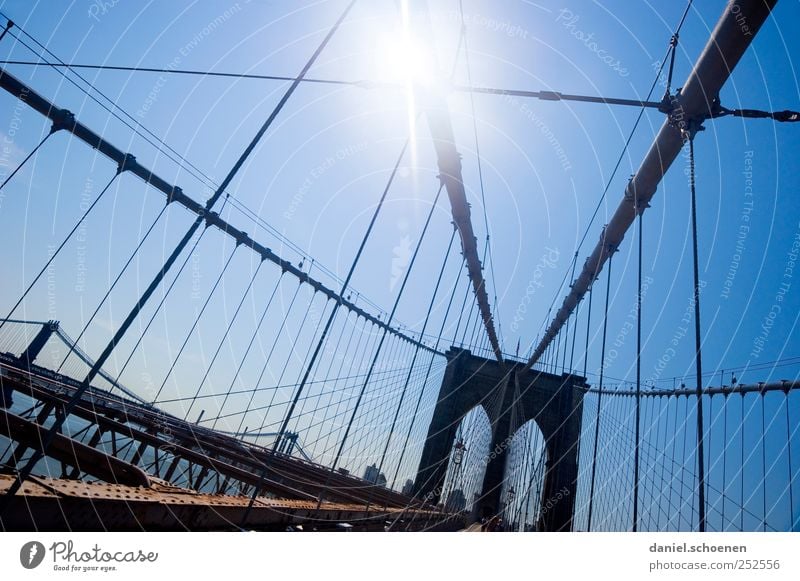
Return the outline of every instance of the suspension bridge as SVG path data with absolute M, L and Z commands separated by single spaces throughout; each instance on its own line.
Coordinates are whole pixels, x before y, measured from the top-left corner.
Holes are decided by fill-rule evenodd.
M 683 12 L 647 98 L 633 99 L 473 86 L 462 7 L 459 39 L 469 83 L 447 85 L 451 92 L 549 101 L 589 103 L 657 112 L 665 118 L 593 248 L 572 258 L 544 329 L 523 356 L 506 345 L 497 318 L 497 289 L 490 238 L 473 214 L 447 96 L 437 86 L 387 87 L 411 94 L 436 159 L 435 187 L 416 242 L 407 246 L 386 311 L 355 289 L 354 275 L 369 270 L 370 245 L 413 147 L 412 135 L 400 141 L 394 164 L 368 204 L 358 244 L 342 277 L 284 239 L 237 195 L 239 175 L 305 85 L 332 85 L 345 91 L 381 87 L 381 81 L 341 81 L 311 77 L 310 71 L 351 16 L 356 0 L 349 1 L 295 77 L 66 63 L 17 23 L 7 20 L 0 41 L 4 56 L 0 78 L 4 98 L 39 140 L 2 175 L 3 221 L 26 219 L 24 171 L 47 174 L 48 149 L 68 147 L 88 152 L 84 160 L 102 183 L 57 183 L 60 198 L 80 196 L 80 212 L 58 214 L 59 241 L 42 250 L 31 233 L 9 227 L 4 241 L 11 253 L 40 257 L 35 269 L 3 274 L 8 291 L 0 327 L 0 521 L 4 530 L 464 530 L 481 521 L 484 529 L 516 531 L 783 531 L 800 529 L 797 435 L 800 380 L 775 380 L 766 365 L 703 371 L 703 299 L 698 240 L 694 147 L 706 126 L 733 118 L 755 124 L 800 122 L 798 112 L 726 108 L 718 96 L 776 6 L 776 0 L 733 0 L 726 5 L 684 83 L 672 83 L 680 30 L 691 10 Z M 208 175 L 119 106 L 85 76 L 93 69 L 145 74 L 250 77 L 284 82 L 278 101 L 219 182 Z M 643 314 L 650 308 L 642 265 L 644 223 L 659 186 L 681 156 L 687 157 L 693 265 L 692 292 L 680 332 L 695 341 L 688 364 L 695 372 L 678 380 L 647 379 L 643 373 Z M 91 301 L 54 306 L 58 259 L 83 244 L 88 223 L 123 194 L 142 206 L 141 220 L 108 233 L 110 275 L 93 289 Z M 181 169 L 163 173 L 79 113 L 69 110 L 17 71 L 48 68 Z M 624 333 L 635 338 L 634 377 L 620 380 L 605 373 L 619 321 L 610 320 L 614 257 L 628 244 L 638 278 Z M 424 2 L 408 2 L 399 15 L 430 48 L 435 40 Z M 397 314 L 405 302 L 422 309 L 418 325 L 402 325 Z M 198 281 L 196 262 L 209 254 L 216 270 L 210 280 Z M 743 371 L 765 374 L 762 382 L 736 379 Z M 653 96 L 660 80 L 666 80 L 663 96 Z M 182 188 L 175 175 L 200 186 Z M 473 135 L 481 163 L 477 123 Z

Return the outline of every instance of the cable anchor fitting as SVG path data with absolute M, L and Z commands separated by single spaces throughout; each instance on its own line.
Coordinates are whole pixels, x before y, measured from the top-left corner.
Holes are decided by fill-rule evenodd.
M 66 109 L 57 109 L 53 115 L 51 128 L 50 132 L 53 133 L 63 129 L 72 130 L 75 125 L 75 117 L 73 113 Z
M 131 153 L 126 153 L 120 162 L 118 166 L 117 172 L 120 173 L 131 170 L 136 167 L 138 164 L 135 157 Z

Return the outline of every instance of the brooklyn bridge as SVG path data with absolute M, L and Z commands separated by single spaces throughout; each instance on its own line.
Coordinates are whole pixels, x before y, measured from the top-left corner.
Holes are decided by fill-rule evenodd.
M 348 79 L 324 59 L 350 42 L 368 2 L 331 2 L 286 62 L 298 72 L 284 76 L 237 71 L 229 60 L 200 71 L 188 67 L 191 51 L 225 51 L 212 36 L 241 17 L 239 4 L 200 29 L 195 40 L 153 66 L 70 60 L 26 23 L 3 13 L 0 72 L 6 141 L 0 184 L 4 258 L 0 304 L 0 522 L 5 530 L 701 531 L 788 531 L 800 529 L 798 296 L 792 280 L 800 248 L 798 218 L 796 158 L 788 145 L 774 167 L 761 166 L 748 141 L 775 134 L 792 144 L 798 93 L 734 108 L 725 87 L 754 83 L 737 75 L 753 49 L 799 8 L 768 0 L 731 0 L 707 29 L 697 28 L 691 1 L 663 38 L 645 38 L 660 54 L 642 94 L 607 96 L 603 77 L 622 72 L 599 61 L 592 93 L 499 88 L 474 82 L 480 52 L 469 48 L 479 22 L 459 1 L 446 21 L 455 32 L 453 64 L 434 58 L 443 17 L 421 0 L 387 4 L 400 33 L 400 77 Z M 493 160 L 507 144 L 478 121 L 476 106 L 514 109 L 517 122 L 502 132 L 533 132 L 548 150 L 528 180 L 547 190 L 546 172 L 580 174 L 582 165 L 542 122 L 539 113 L 582 115 L 583 131 L 591 133 L 597 111 L 625 111 L 623 146 L 601 145 L 604 187 L 575 194 L 581 209 L 570 248 L 549 243 L 544 230 L 563 228 L 565 190 L 521 217 L 492 194 Z M 337 105 L 369 98 L 399 103 L 384 127 L 362 120 L 356 140 L 336 142 L 348 118 L 327 119 L 324 133 L 313 126 Z M 188 120 L 175 113 L 186 139 L 150 117 L 180 76 L 214 84 L 180 98 L 201 103 Z M 757 172 L 770 172 L 783 196 L 769 223 L 757 220 Z M 709 189 L 719 188 L 720 206 L 737 206 L 721 260 L 709 267 L 726 225 L 710 216 Z M 776 251 L 753 268 L 743 262 L 750 244 L 767 229 Z M 744 160 L 716 159 L 707 152 L 712 140 L 744 140 Z M 248 83 L 222 121 L 205 114 L 233 83 Z M 514 250 L 501 244 L 518 219 L 526 255 L 510 270 Z M 145 100 L 136 111 L 113 98 L 120 78 Z M 591 24 L 564 13 L 549 17 L 572 38 Z M 750 180 L 736 190 L 712 184 L 712 172 Z M 672 251 L 686 256 L 683 270 L 655 262 Z M 303 156 L 302 143 L 324 141 L 323 156 Z M 664 225 L 666 207 L 680 207 L 679 229 Z M 522 299 L 503 292 L 506 276 L 522 289 Z M 388 272 L 389 284 L 373 284 L 379 267 Z M 211 141 L 202 132 L 211 124 L 224 135 Z M 291 171 L 293 190 L 283 190 L 283 171 Z M 766 262 L 775 276 L 757 286 Z M 758 320 L 743 331 L 750 308 Z M 506 26 L 506 41 L 523 33 Z

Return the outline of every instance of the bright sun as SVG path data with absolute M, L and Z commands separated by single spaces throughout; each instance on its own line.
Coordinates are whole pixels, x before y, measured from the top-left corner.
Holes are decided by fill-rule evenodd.
M 400 0 L 401 24 L 393 33 L 381 38 L 374 50 L 376 77 L 380 82 L 402 85 L 406 100 L 407 121 L 409 133 L 411 166 L 416 167 L 417 160 L 416 141 L 416 126 L 418 114 L 416 90 L 420 87 L 430 90 L 436 85 L 436 70 L 435 59 L 430 47 L 415 37 L 412 31 L 407 0 Z
M 394 31 L 387 36 L 382 37 L 375 53 L 378 76 L 382 81 L 394 83 L 402 83 L 410 89 L 414 85 L 428 85 L 434 82 L 435 73 L 434 69 L 433 58 L 425 44 L 418 40 L 412 32 L 411 17 L 407 0 L 402 0 L 399 4 L 401 18 L 399 25 Z
M 376 65 L 378 69 L 378 76 L 386 82 L 409 84 L 420 84 L 424 85 L 432 83 L 434 79 L 433 68 L 430 56 L 426 54 L 426 50 L 422 43 L 416 40 L 406 33 L 402 33 L 383 41 L 376 51 Z

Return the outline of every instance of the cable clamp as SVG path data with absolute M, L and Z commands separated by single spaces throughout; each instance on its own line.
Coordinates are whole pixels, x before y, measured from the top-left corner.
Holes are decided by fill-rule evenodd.
M 75 117 L 73 113 L 66 109 L 59 109 L 55 111 L 52 121 L 51 134 L 63 129 L 72 130 L 75 125 Z
M 130 170 L 138 166 L 135 156 L 129 153 L 127 153 L 119 164 L 117 172 L 120 173 Z
M 183 197 L 184 195 L 182 190 L 183 189 L 175 185 L 167 196 L 167 205 L 173 202 L 178 197 Z

